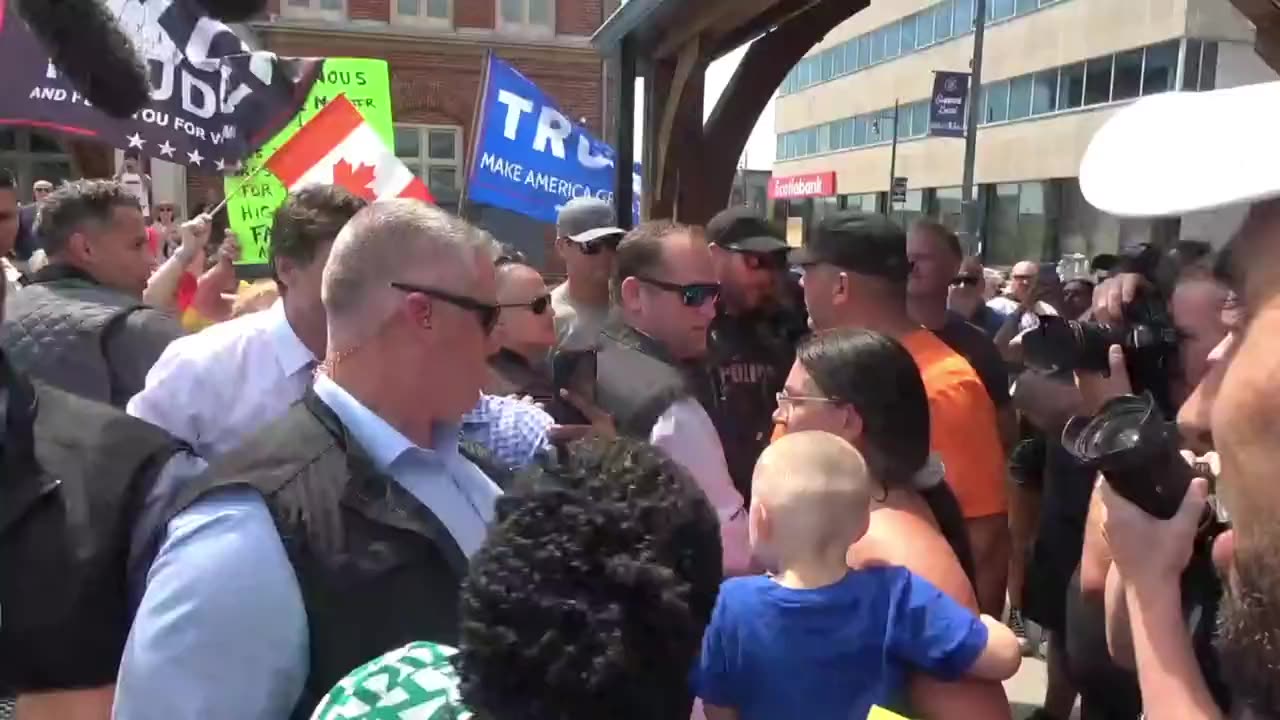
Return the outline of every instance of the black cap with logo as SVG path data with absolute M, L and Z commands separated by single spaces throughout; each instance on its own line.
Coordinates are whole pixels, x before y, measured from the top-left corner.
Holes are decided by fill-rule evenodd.
M 878 277 L 895 282 L 905 283 L 910 272 L 910 265 L 906 251 L 906 235 L 902 228 L 882 214 L 853 211 L 841 211 L 824 217 L 811 234 L 805 246 L 790 252 L 789 261 L 794 265 L 829 264 L 854 273 Z
M 707 223 L 705 230 L 708 240 L 712 243 L 733 251 L 755 253 L 772 253 L 784 251 L 788 246 L 781 231 L 766 220 L 756 215 L 749 207 L 733 207 L 720 212 Z

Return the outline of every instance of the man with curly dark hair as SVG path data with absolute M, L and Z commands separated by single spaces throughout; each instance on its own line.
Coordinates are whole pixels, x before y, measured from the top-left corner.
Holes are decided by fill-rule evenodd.
M 722 579 L 717 517 L 702 493 L 681 468 L 649 445 L 630 439 L 590 440 L 575 443 L 567 460 L 526 473 L 497 505 L 497 520 L 483 549 L 475 556 L 463 591 L 461 649 L 419 642 L 384 655 L 347 676 L 325 697 L 312 720 L 373 718 L 393 707 L 400 713 L 419 708 L 431 720 L 464 720 L 476 715 L 492 720 L 659 720 L 688 718 L 691 700 L 688 679 Z

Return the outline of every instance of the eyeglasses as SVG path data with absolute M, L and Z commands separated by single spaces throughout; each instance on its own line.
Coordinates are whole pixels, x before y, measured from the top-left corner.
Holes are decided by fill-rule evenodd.
M 1036 277 L 1036 275 L 1013 275 L 1011 279 L 1014 281 L 1027 282 L 1033 281 Z
M 616 250 L 623 237 L 619 235 L 614 235 L 610 236 L 606 236 L 583 242 L 572 241 L 578 248 L 581 254 L 590 256 L 598 254 L 604 249 Z
M 408 293 L 419 293 L 474 313 L 478 319 L 483 330 L 486 335 L 490 333 L 497 321 L 501 309 L 498 305 L 486 303 L 470 298 L 431 288 L 423 287 L 407 283 L 391 282 L 390 287 Z
M 542 315 L 548 310 L 551 300 L 550 295 L 543 295 L 529 302 L 523 303 L 499 304 L 498 308 L 518 308 L 529 309 L 534 315 Z
M 792 395 L 784 391 L 776 393 L 775 397 L 776 403 L 779 408 L 784 408 L 797 403 L 810 402 L 836 405 L 841 403 L 841 401 L 830 398 L 818 396 Z
M 639 276 L 635 276 L 638 281 L 662 290 L 680 294 L 682 304 L 687 307 L 700 307 L 718 298 L 721 290 L 719 283 L 696 283 L 685 285 L 676 284 Z
M 973 287 L 979 285 L 983 280 L 974 276 L 958 276 L 951 281 L 950 286 L 954 288 L 969 287 Z

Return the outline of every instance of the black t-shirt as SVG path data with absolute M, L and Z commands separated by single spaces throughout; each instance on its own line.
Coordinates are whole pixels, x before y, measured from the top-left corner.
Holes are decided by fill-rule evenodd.
M 757 459 L 770 440 L 772 432 L 772 416 L 776 408 L 776 394 L 781 390 L 794 359 L 795 342 L 790 334 L 795 323 L 788 313 L 753 313 L 735 317 L 721 311 L 710 326 L 705 382 L 695 383 L 697 396 L 713 421 L 722 442 L 730 475 L 744 498 L 749 498 L 751 477 Z
M 967 321 L 958 314 L 948 311 L 943 327 L 933 332 L 944 342 L 967 360 L 977 373 L 997 409 L 1007 406 L 1010 401 L 1008 378 L 1006 367 L 993 342 L 981 328 Z

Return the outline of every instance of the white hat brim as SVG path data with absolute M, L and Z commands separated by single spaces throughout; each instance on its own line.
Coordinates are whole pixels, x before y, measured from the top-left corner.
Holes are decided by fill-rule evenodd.
M 1169 216 L 1280 197 L 1280 81 L 1207 92 L 1180 92 L 1149 96 L 1121 110 L 1095 134 L 1082 161 L 1079 178 L 1082 194 L 1095 208 L 1114 215 L 1126 217 Z

